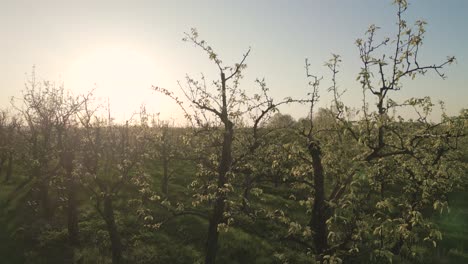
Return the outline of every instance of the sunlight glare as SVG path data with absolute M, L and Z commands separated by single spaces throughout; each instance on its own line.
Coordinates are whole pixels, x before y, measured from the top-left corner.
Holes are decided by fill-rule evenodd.
M 130 118 L 130 113 L 134 113 L 138 111 L 142 103 L 149 105 L 155 105 L 156 98 L 151 90 L 151 85 L 155 83 L 157 76 L 156 64 L 151 57 L 135 49 L 122 46 L 111 46 L 109 47 L 103 47 L 84 53 L 74 60 L 65 74 L 65 85 L 75 93 L 86 93 L 94 89 L 94 95 L 103 103 L 107 104 L 107 99 L 110 102 L 112 115 L 118 120 L 124 120 Z

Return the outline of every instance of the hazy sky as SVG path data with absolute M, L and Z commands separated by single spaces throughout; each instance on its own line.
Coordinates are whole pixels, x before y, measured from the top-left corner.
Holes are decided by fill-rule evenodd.
M 338 79 L 341 89 L 346 88 L 345 103 L 358 106 L 361 99 L 361 90 L 355 79 L 359 70 L 358 51 L 354 43 L 372 23 L 382 27 L 380 38 L 395 34 L 396 10 L 389 0 L 268 1 L 264 0 L 222 1 L 123 1 L 11 0 L 0 0 L 0 107 L 8 107 L 11 96 L 20 96 L 28 73 L 34 64 L 39 78 L 64 83 L 65 87 L 77 93 L 83 93 L 94 88 L 96 96 L 110 101 L 116 116 L 127 118 L 144 102 L 152 112 L 161 112 L 163 117 L 176 118 L 176 107 L 150 90 L 151 84 L 177 90 L 177 80 L 183 80 L 186 73 L 196 76 L 202 72 L 210 78 L 217 78 L 216 68 L 199 49 L 181 41 L 182 35 L 193 27 L 197 28 L 202 38 L 212 45 L 226 63 L 235 63 L 248 48 L 252 48 L 243 84 L 245 89 L 253 92 L 255 78 L 265 78 L 275 98 L 302 97 L 308 92 L 304 69 L 304 58 L 309 58 L 313 72 L 328 79 L 329 73 L 323 64 L 333 52 L 342 55 L 343 62 Z M 464 107 L 468 107 L 468 33 L 468 1 L 462 0 L 441 1 L 437 0 L 412 0 L 406 17 L 409 22 L 422 18 L 429 22 L 424 46 L 420 54 L 421 61 L 431 64 L 441 62 L 449 55 L 457 56 L 457 63 L 446 69 L 448 80 L 442 80 L 432 73 L 406 85 L 397 98 L 428 95 L 437 100 L 445 100 L 449 114 L 454 114 Z M 304 107 L 292 106 L 283 110 L 297 117 L 306 115 Z M 324 84 L 321 105 L 330 105 Z

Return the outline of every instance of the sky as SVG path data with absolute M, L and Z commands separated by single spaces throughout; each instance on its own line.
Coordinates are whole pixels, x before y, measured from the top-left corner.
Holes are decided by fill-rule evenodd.
M 150 112 L 159 113 L 166 119 L 177 119 L 181 116 L 176 105 L 151 90 L 152 84 L 178 92 L 177 81 L 183 81 L 186 74 L 197 77 L 203 72 L 209 80 L 218 78 L 217 68 L 200 49 L 181 41 L 184 32 L 189 32 L 192 27 L 197 28 L 200 36 L 212 46 L 226 64 L 238 62 L 250 46 L 251 50 L 241 87 L 252 94 L 258 91 L 254 81 L 264 77 L 273 97 L 279 100 L 285 97 L 304 98 L 308 91 L 303 59 L 309 58 L 312 72 L 329 80 L 330 73 L 323 64 L 333 53 L 340 54 L 343 60 L 338 77 L 339 88 L 347 91 L 343 97 L 345 104 L 359 106 L 362 99 L 360 86 L 356 79 L 361 66 L 355 40 L 363 36 L 370 23 L 381 27 L 378 37 L 390 37 L 396 33 L 396 9 L 391 0 L 317 0 L 313 1 L 259 0 L 217 1 L 213 0 L 185 1 L 178 0 L 158 1 L 82 0 L 78 1 L 58 0 L 0 0 L 0 108 L 8 108 L 12 97 L 19 98 L 34 64 L 38 79 L 54 81 L 76 94 L 92 91 L 101 102 L 110 102 L 112 114 L 118 119 L 127 119 L 144 104 Z M 416 0 L 411 2 L 405 18 L 409 23 L 422 18 L 428 22 L 424 45 L 420 53 L 421 63 L 432 64 L 442 62 L 449 54 L 457 57 L 457 63 L 443 70 L 448 77 L 445 81 L 430 73 L 406 84 L 395 96 L 396 100 L 412 97 L 430 96 L 434 101 L 444 100 L 449 114 L 457 114 L 461 108 L 468 108 L 468 36 L 466 29 L 468 25 L 468 0 Z M 280 110 L 297 118 L 307 115 L 305 107 L 291 105 Z M 321 107 L 329 106 L 331 98 L 326 91 L 328 83 L 324 80 L 321 92 Z

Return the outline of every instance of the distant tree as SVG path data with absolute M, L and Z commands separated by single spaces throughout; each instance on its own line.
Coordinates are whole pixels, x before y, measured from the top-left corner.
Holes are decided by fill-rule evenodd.
M 56 136 L 56 149 L 60 167 L 62 171 L 60 172 L 63 176 L 63 185 L 65 185 L 67 206 L 67 226 L 69 241 L 73 246 L 77 246 L 79 241 L 78 212 L 78 190 L 79 188 L 78 179 L 74 173 L 77 161 L 77 156 L 80 135 L 78 125 L 78 113 L 83 110 L 85 103 L 90 99 L 90 94 L 86 97 L 78 96 L 74 97 L 61 89 L 57 95 L 58 102 L 54 110 L 55 120 L 53 126 Z
M 18 140 L 18 130 L 20 127 L 20 122 L 17 116 L 14 115 L 3 109 L 0 113 L 0 177 L 6 165 L 6 168 L 4 182 L 8 183 L 11 180 L 13 172 L 13 166 L 16 153 L 17 153 L 15 143 L 19 143 Z
M 26 140 L 21 145 L 25 145 L 26 149 L 25 157 L 29 158 L 24 164 L 28 172 L 28 180 L 17 188 L 17 191 L 24 187 L 32 188 L 27 192 L 33 194 L 30 201 L 33 205 L 37 199 L 40 205 L 43 219 L 51 223 L 55 209 L 61 201 L 67 201 L 67 223 L 69 240 L 72 245 L 78 245 L 78 208 L 76 180 L 72 173 L 77 139 L 76 122 L 77 114 L 82 108 L 83 104 L 89 98 L 81 96 L 73 96 L 62 86 L 49 81 L 37 81 L 34 69 L 23 93 L 23 97 L 12 101 L 14 107 L 19 113 L 27 127 L 18 127 L 18 133 Z M 61 189 L 66 190 L 66 194 L 62 197 Z M 30 181 L 34 184 L 26 184 Z
M 161 193 L 167 198 L 169 194 L 169 185 L 174 173 L 172 166 L 174 162 L 182 160 L 190 153 L 184 153 L 188 150 L 183 148 L 183 140 L 184 134 L 182 129 L 178 129 L 170 125 L 169 121 L 153 120 L 152 123 L 151 134 L 150 139 L 153 151 L 149 152 L 153 161 L 161 162 L 162 166 Z
M 36 181 L 39 193 L 38 197 L 40 202 L 39 203 L 42 209 L 42 214 L 45 219 L 49 220 L 52 215 L 52 207 L 49 190 L 51 178 L 55 171 L 56 165 L 53 158 L 54 148 L 52 140 L 52 128 L 54 119 L 53 112 L 55 108 L 53 97 L 55 88 L 48 82 L 43 83 L 36 81 L 34 70 L 24 92 L 22 100 L 22 106 L 15 106 L 21 114 L 25 121 L 28 127 L 28 131 L 22 131 L 22 134 L 27 141 L 28 155 L 30 159 L 29 166 L 29 178 Z
M 267 126 L 273 128 L 289 128 L 294 126 L 296 122 L 292 116 L 288 114 L 275 113 L 271 118 L 269 121 Z
M 95 208 L 104 221 L 110 240 L 113 264 L 118 264 L 123 262 L 123 246 L 121 236 L 116 218 L 116 204 L 121 200 L 119 199 L 131 193 L 132 185 L 135 192 L 140 181 L 144 181 L 145 174 L 143 168 L 143 158 L 146 154 L 147 134 L 146 126 L 130 125 L 128 120 L 124 125 L 113 124 L 108 120 L 100 119 L 95 115 L 95 111 L 91 109 L 89 104 L 85 103 L 85 108 L 80 117 L 80 122 L 83 128 L 83 135 L 80 142 L 81 148 L 79 167 L 76 172 L 78 174 L 83 185 L 89 192 L 94 203 Z
M 7 151 L 6 146 L 7 138 L 5 134 L 8 121 L 7 112 L 3 109 L 0 113 L 0 147 L 1 145 L 0 154 L 0 176 L 1 176 L 3 169 L 5 163 L 7 159 Z
M 21 134 L 26 141 L 27 155 L 30 160 L 25 164 L 29 170 L 29 181 L 36 181 L 38 192 L 38 198 L 44 219 L 50 220 L 53 214 L 53 201 L 51 200 L 50 189 L 52 182 L 58 185 L 58 171 L 62 164 L 60 157 L 63 147 L 60 150 L 58 147 L 61 143 L 61 136 L 68 124 L 68 120 L 73 118 L 82 103 L 78 97 L 75 98 L 66 94 L 63 86 L 58 86 L 54 83 L 47 81 L 37 81 L 34 69 L 31 76 L 23 92 L 23 97 L 19 99 L 20 105 L 17 99 L 12 100 L 13 107 L 19 112 L 27 127 L 19 130 Z

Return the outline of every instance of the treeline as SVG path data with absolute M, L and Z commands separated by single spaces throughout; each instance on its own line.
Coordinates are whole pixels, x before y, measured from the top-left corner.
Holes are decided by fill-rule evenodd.
M 424 65 L 417 60 L 424 33 L 424 23 L 418 21 L 411 29 L 402 17 L 407 7 L 406 1 L 397 1 L 398 32 L 394 40 L 376 41 L 377 27 L 371 25 L 364 39 L 356 40 L 362 65 L 357 79 L 362 84 L 363 104 L 359 109 L 347 107 L 340 99 L 346 94 L 338 87 L 337 79 L 341 58 L 336 54 L 326 63 L 332 86 L 327 88 L 333 99 L 330 109 L 318 108 L 322 78 L 309 72 L 309 61 L 305 66 L 310 89 L 305 98 L 288 98 L 278 101 L 271 97 L 265 80 L 257 80 L 258 93 L 251 95 L 239 87 L 250 50 L 234 65 L 226 66 L 211 46 L 201 39 L 195 29 L 185 35 L 184 40 L 193 44 L 206 53 L 219 72 L 219 79 L 214 81 L 189 77 L 180 86 L 183 100 L 170 90 L 155 86 L 153 90 L 173 99 L 184 113 L 188 123 L 187 127 L 174 127 L 141 109 L 132 119 L 120 124 L 113 122 L 111 113 L 103 117 L 91 94 L 76 96 L 51 82 L 36 80 L 34 73 L 28 81 L 22 97 L 12 102 L 13 111 L 3 111 L 0 117 L 0 173 L 4 180 L 0 188 L 1 208 L 2 261 L 9 263 L 325 263 L 349 263 L 426 262 L 443 237 L 432 216 L 448 212 L 448 195 L 455 190 L 466 188 L 466 132 L 468 112 L 464 109 L 456 118 L 443 114 L 439 122 L 429 121 L 433 105 L 429 97 L 413 98 L 398 103 L 389 98 L 391 94 L 402 89 L 402 81 L 431 71 L 444 77 L 440 70 L 455 60 L 451 57 L 439 64 Z M 300 121 L 278 113 L 278 107 L 287 104 L 306 104 L 310 110 Z M 397 113 L 415 110 L 418 119 L 405 120 Z M 387 57 L 383 51 L 393 49 Z

